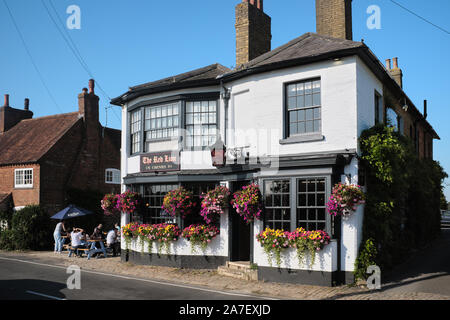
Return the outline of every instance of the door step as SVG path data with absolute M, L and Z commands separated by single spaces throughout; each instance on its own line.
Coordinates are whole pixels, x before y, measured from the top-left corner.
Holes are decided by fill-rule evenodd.
M 239 279 L 247 280 L 251 280 L 258 281 L 258 275 L 257 270 L 251 268 L 249 261 L 231 262 L 227 261 L 225 266 L 218 266 L 218 274 Z

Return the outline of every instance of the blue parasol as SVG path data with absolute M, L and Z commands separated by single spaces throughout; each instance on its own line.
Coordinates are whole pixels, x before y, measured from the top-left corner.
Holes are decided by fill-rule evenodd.
M 51 219 L 54 219 L 61 220 L 74 218 L 87 215 L 92 214 L 92 212 L 75 206 L 76 205 L 69 205 L 69 206 L 52 216 Z

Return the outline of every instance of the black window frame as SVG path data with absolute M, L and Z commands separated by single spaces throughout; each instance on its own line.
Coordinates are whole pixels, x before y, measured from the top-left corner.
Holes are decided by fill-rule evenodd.
M 298 80 L 287 82 L 283 84 L 284 103 L 283 107 L 284 121 L 284 139 L 321 134 L 323 130 L 323 107 L 322 100 L 323 102 L 322 87 L 322 77 L 313 77 L 306 79 Z M 311 93 L 313 105 L 306 107 L 305 104 L 301 107 L 298 107 L 293 109 L 289 109 L 289 86 L 294 85 L 302 83 L 304 84 L 309 82 L 312 84 Z M 305 132 L 292 134 L 290 126 L 291 125 L 290 112 L 295 112 L 305 110 L 305 115 L 304 120 L 296 120 L 295 123 L 305 122 Z M 314 101 L 314 82 L 318 81 L 320 84 L 320 90 L 319 94 L 320 98 L 320 104 L 315 106 Z M 307 132 L 306 129 L 306 122 L 312 122 L 314 127 L 314 122 L 319 120 L 319 130 Z M 306 111 L 311 109 L 313 110 L 313 120 L 306 120 Z M 314 109 L 319 109 L 319 118 L 316 119 Z M 295 95 L 296 99 L 297 99 L 298 95 Z M 301 95 L 304 97 L 306 94 Z
M 220 112 L 220 100 L 216 98 L 208 98 L 203 98 L 186 99 L 184 102 L 183 123 L 184 132 L 183 143 L 183 149 L 186 151 L 199 151 L 208 150 L 210 146 L 214 144 L 219 136 L 220 132 L 220 118 L 219 120 Z M 215 141 L 208 145 L 195 146 L 189 146 L 187 136 L 189 133 L 188 126 L 195 127 L 195 123 L 188 124 L 188 114 L 192 114 L 194 119 L 196 113 L 193 108 L 193 112 L 188 112 L 188 103 L 192 103 L 194 108 L 194 103 L 200 103 L 200 109 L 201 107 L 200 115 L 205 114 L 210 114 L 213 112 L 209 112 L 209 105 L 208 108 L 208 112 L 203 112 L 202 109 L 203 108 L 202 104 L 205 102 L 210 102 L 213 101 L 216 103 L 215 109 L 215 113 L 216 123 L 200 123 L 200 126 L 206 125 L 207 127 L 215 125 L 216 129 L 215 137 Z M 203 139 L 203 134 L 200 134 L 199 137 Z M 191 137 L 194 139 L 195 135 Z
M 261 178 L 259 183 L 263 186 L 262 190 L 264 202 L 265 205 L 267 193 L 266 190 L 266 181 L 271 181 L 290 180 L 290 189 L 289 187 L 290 196 L 289 200 L 290 204 L 290 226 L 289 230 L 284 231 L 293 231 L 300 226 L 298 223 L 298 181 L 306 179 L 325 179 L 324 206 L 320 207 L 325 209 L 325 226 L 324 231 L 328 233 L 331 237 L 334 234 L 333 229 L 333 222 L 332 218 L 326 211 L 326 204 L 331 194 L 331 184 L 332 178 L 330 175 L 319 174 L 315 175 L 296 175 L 290 176 L 268 177 Z M 265 208 L 263 223 L 263 228 L 269 227 L 271 228 L 274 227 L 266 223 L 272 221 L 266 216 L 268 215 L 267 208 Z M 310 209 L 316 209 L 316 205 L 315 207 Z

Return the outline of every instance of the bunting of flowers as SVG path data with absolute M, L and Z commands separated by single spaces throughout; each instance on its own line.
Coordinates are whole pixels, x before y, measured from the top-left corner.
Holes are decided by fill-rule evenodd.
M 260 190 L 257 184 L 254 183 L 243 187 L 241 190 L 234 193 L 231 203 L 233 207 L 240 216 L 243 217 L 244 220 L 248 225 L 256 219 L 260 219 L 262 211 L 262 198 Z
M 170 191 L 164 196 L 162 208 L 164 210 L 173 217 L 177 216 L 181 216 L 183 219 L 192 212 L 196 205 L 196 202 L 194 201 L 194 197 L 192 192 L 182 187 L 171 191 Z
M 359 185 L 348 185 L 340 183 L 334 186 L 331 195 L 327 204 L 327 210 L 330 215 L 337 216 L 347 216 L 352 212 L 356 211 L 356 206 L 365 203 L 365 196 Z
M 191 252 L 194 253 L 196 252 L 196 247 L 200 247 L 204 251 L 213 238 L 217 236 L 220 232 L 215 226 L 211 225 L 197 224 L 193 224 L 183 230 L 182 237 L 190 241 L 191 245 Z
M 202 199 L 201 204 L 201 209 L 200 214 L 204 219 L 207 224 L 210 224 L 214 218 L 218 217 L 225 212 L 225 209 L 228 205 L 229 201 L 230 193 L 229 189 L 224 186 L 219 186 L 212 190 L 211 190 L 205 194 L 202 194 L 201 199 Z

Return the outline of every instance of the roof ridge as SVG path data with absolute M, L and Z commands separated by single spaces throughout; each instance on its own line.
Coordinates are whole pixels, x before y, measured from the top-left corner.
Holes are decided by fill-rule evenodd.
M 213 70 L 215 68 L 217 69 L 219 65 L 222 67 L 225 67 L 219 63 L 215 63 L 203 67 L 188 71 L 157 80 L 145 83 L 140 85 L 129 87 L 130 90 L 136 90 L 142 88 L 147 87 L 153 83 L 158 82 L 158 83 L 167 81 L 172 79 L 176 77 L 178 81 L 186 79 L 190 77 L 192 77 L 192 73 L 195 72 L 199 72 L 201 73 L 195 75 L 197 76 L 206 73 L 209 71 Z
M 39 120 L 48 119 L 56 118 L 61 117 L 71 116 L 80 113 L 77 111 L 75 112 L 67 113 L 52 115 L 39 117 L 35 118 L 27 119 L 22 120 L 21 122 L 26 121 L 26 122 Z
M 309 37 L 311 36 L 311 32 L 308 32 L 274 49 L 252 60 L 245 64 L 244 63 L 244 67 L 248 65 L 249 66 L 251 66 L 251 63 L 254 62 L 260 63 L 271 58 L 275 56 L 285 49 L 286 49 Z

